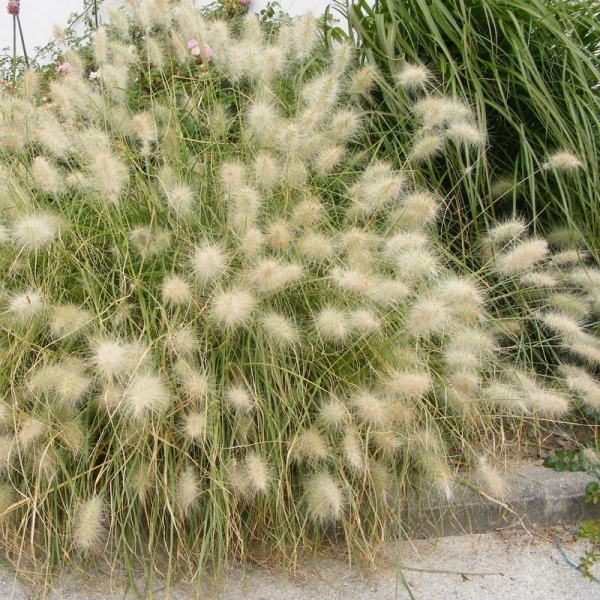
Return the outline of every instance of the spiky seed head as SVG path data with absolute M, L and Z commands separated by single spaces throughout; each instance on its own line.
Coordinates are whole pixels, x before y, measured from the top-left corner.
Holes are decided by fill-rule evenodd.
M 565 150 L 558 150 L 550 155 L 543 167 L 547 170 L 551 170 L 561 172 L 570 172 L 580 170 L 583 166 L 583 162 L 572 152 Z
M 308 477 L 304 485 L 305 498 L 309 515 L 314 521 L 321 525 L 340 520 L 343 516 L 347 503 L 346 495 L 340 485 L 333 477 L 330 473 L 324 471 Z
M 193 190 L 189 186 L 180 184 L 169 188 L 166 191 L 166 195 L 169 208 L 174 215 L 184 217 L 191 213 L 194 207 L 195 197 Z
M 161 294 L 163 301 L 167 306 L 171 307 L 188 306 L 193 302 L 193 296 L 191 286 L 183 277 L 176 275 L 166 276 L 161 287 Z
M 226 402 L 232 411 L 239 415 L 251 412 L 256 407 L 256 400 L 246 386 L 233 384 L 227 388 L 225 395 Z
M 213 321 L 227 331 L 232 331 L 249 324 L 254 314 L 257 304 L 256 298 L 248 291 L 242 288 L 234 287 L 219 291 L 214 294 L 210 303 L 209 314 Z
M 330 306 L 321 309 L 315 316 L 315 325 L 318 333 L 324 341 L 339 342 L 346 340 L 351 333 L 351 326 L 347 312 Z
M 213 282 L 219 279 L 225 272 L 229 263 L 229 258 L 221 245 L 216 243 L 205 242 L 204 244 L 196 247 L 190 260 L 190 265 L 195 277 L 201 284 L 205 285 Z
M 258 143 L 267 142 L 271 140 L 273 136 L 275 128 L 280 120 L 277 111 L 271 102 L 263 100 L 257 100 L 251 104 L 246 113 L 246 121 L 253 136 Z
M 246 168 L 244 164 L 238 161 L 233 160 L 222 163 L 220 170 L 220 175 L 223 186 L 228 194 L 230 194 L 234 191 L 241 188 L 245 184 L 246 174 Z
M 184 415 L 182 422 L 182 430 L 183 434 L 188 441 L 192 443 L 198 443 L 204 440 L 206 434 L 207 420 L 205 412 L 195 411 L 191 411 Z
M 201 487 L 200 480 L 196 471 L 193 466 L 186 466 L 180 473 L 177 479 L 176 488 L 176 504 L 181 515 L 186 518 L 190 514 L 197 502 L 201 492 Z
M 199 342 L 197 334 L 191 327 L 183 326 L 170 331 L 167 335 L 166 340 L 166 345 L 167 351 L 171 354 L 182 358 L 191 356 L 196 352 L 199 346 Z
M 480 378 L 476 373 L 466 370 L 458 370 L 447 375 L 447 382 L 448 386 L 463 394 L 475 394 L 479 387 L 481 382 Z
M 484 296 L 476 283 L 464 277 L 449 277 L 437 285 L 435 291 L 436 297 L 445 302 L 448 307 L 453 308 L 458 307 L 459 309 L 464 308 L 468 310 L 474 310 L 484 304 Z
M 374 67 L 370 65 L 359 68 L 351 74 L 347 87 L 347 91 L 351 95 L 361 96 L 369 94 L 375 83 L 376 71 Z
M 270 490 L 273 480 L 273 476 L 267 461 L 256 452 L 248 452 L 244 461 L 244 475 L 247 482 L 246 488 L 247 492 L 250 497 L 255 497 L 259 495 L 266 495 Z
M 317 198 L 311 197 L 306 197 L 295 206 L 292 215 L 292 221 L 295 225 L 306 228 L 315 226 L 322 219 L 323 213 L 323 205 Z
M 49 328 L 52 338 L 56 340 L 70 338 L 84 333 L 93 320 L 92 314 L 87 310 L 73 304 L 61 304 L 52 307 L 49 322 Z
M 399 86 L 408 91 L 413 91 L 426 88 L 432 78 L 432 74 L 427 68 L 422 65 L 406 62 L 396 76 L 396 80 Z
M 319 422 L 328 427 L 334 429 L 338 429 L 348 424 L 351 420 L 351 416 L 347 407 L 335 396 L 332 396 L 321 403 L 318 413 L 318 418 Z
M 410 160 L 416 163 L 420 163 L 431 159 L 438 155 L 442 152 L 444 145 L 444 139 L 441 135 L 435 134 L 424 134 L 419 137 L 413 145 L 410 155 Z
M 425 396 L 431 389 L 433 384 L 430 374 L 426 372 L 412 371 L 391 371 L 384 379 L 384 384 L 389 391 L 396 397 L 403 398 L 416 398 Z
M 123 410 L 127 416 L 136 421 L 140 421 L 151 416 L 164 414 L 168 409 L 171 403 L 172 398 L 172 394 L 163 378 L 157 374 L 150 371 L 137 374 L 132 378 L 126 390 L 122 405 Z
M 362 446 L 362 441 L 358 432 L 352 428 L 348 428 L 344 435 L 342 442 L 342 451 L 345 462 L 352 471 L 360 474 L 364 473 L 365 467 L 365 453 Z
M 437 333 L 441 333 L 450 323 L 450 315 L 447 306 L 441 301 L 434 298 L 425 298 L 420 300 L 411 307 L 406 319 L 406 328 L 413 336 L 424 337 Z
M 323 234 L 314 232 L 308 232 L 297 240 L 296 249 L 300 257 L 311 263 L 319 263 L 327 261 L 333 255 L 334 247 L 330 239 Z
M 501 275 L 509 277 L 522 274 L 531 269 L 548 256 L 549 250 L 548 241 L 541 239 L 532 239 L 521 242 L 512 249 L 496 255 L 495 270 Z
M 291 444 L 290 451 L 291 458 L 299 463 L 317 463 L 326 460 L 330 454 L 330 450 L 326 440 L 316 428 L 312 427 L 307 429 L 299 431 L 294 437 Z
M 527 231 L 527 224 L 521 219 L 508 219 L 500 222 L 493 227 L 489 228 L 485 238 L 487 242 L 494 246 L 501 246 L 514 241 L 521 237 Z
M 78 551 L 86 553 L 99 549 L 105 537 L 105 504 L 103 499 L 100 495 L 96 495 L 80 503 L 74 512 L 72 534 L 73 543 Z
M 578 395 L 585 406 L 593 410 L 600 410 L 600 382 L 593 377 L 583 368 L 573 365 L 562 365 L 560 370 L 565 379 L 567 386 Z
M 350 402 L 354 409 L 357 417 L 360 422 L 375 427 L 384 427 L 388 426 L 390 422 L 388 409 L 390 404 L 380 395 L 370 390 L 360 390 L 351 395 Z
M 271 343 L 280 348 L 292 347 L 298 344 L 300 340 L 300 334 L 296 325 L 293 320 L 280 314 L 273 312 L 264 313 L 260 318 L 261 328 Z
M 36 250 L 47 247 L 54 241 L 58 232 L 58 223 L 56 217 L 50 214 L 33 214 L 22 217 L 14 223 L 12 231 L 12 238 L 15 244 L 24 249 Z
M 571 407 L 570 402 L 570 398 L 562 394 L 540 387 L 526 391 L 526 399 L 530 406 L 537 412 L 542 415 L 552 418 L 563 418 L 569 412 Z
M 10 318 L 18 325 L 24 326 L 30 323 L 35 319 L 41 316 L 45 307 L 44 301 L 41 295 L 34 291 L 28 291 L 27 293 L 15 294 L 9 297 L 6 310 Z
M 182 393 L 191 401 L 197 405 L 205 401 L 215 393 L 215 382 L 209 371 L 192 366 L 187 361 L 180 359 L 175 364 L 173 370 L 177 378 Z

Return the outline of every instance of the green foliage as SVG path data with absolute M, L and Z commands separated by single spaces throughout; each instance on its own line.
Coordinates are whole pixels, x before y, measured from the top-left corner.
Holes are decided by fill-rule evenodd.
M 366 0 L 359 0 L 342 6 L 352 31 L 370 61 L 381 69 L 384 82 L 375 117 L 385 143 L 398 150 L 401 163 L 411 142 L 404 127 L 409 109 L 405 91 L 398 87 L 395 78 L 405 63 L 425 64 L 430 68 L 444 94 L 468 99 L 482 123 L 487 123 L 488 151 L 481 161 L 460 152 L 449 165 L 441 156 L 429 165 L 429 173 L 437 186 L 452 198 L 450 206 L 452 225 L 472 223 L 478 229 L 494 215 L 519 214 L 549 226 L 564 223 L 584 233 L 588 248 L 597 258 L 600 239 L 600 89 L 598 41 L 600 37 L 599 5 L 597 1 L 527 0 L 406 0 L 380 0 L 373 9 Z M 585 164 L 582 173 L 556 177 L 544 168 L 549 154 L 560 149 L 572 151 Z M 467 185 L 459 185 L 466 172 Z

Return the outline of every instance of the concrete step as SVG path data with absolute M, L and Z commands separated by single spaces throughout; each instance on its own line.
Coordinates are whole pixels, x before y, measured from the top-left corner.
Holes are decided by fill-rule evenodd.
M 477 485 L 468 482 L 459 486 L 451 503 L 437 501 L 434 494 L 426 494 L 411 501 L 406 511 L 408 536 L 417 539 L 430 537 L 493 532 L 519 525 L 526 528 L 576 524 L 586 519 L 600 518 L 600 505 L 585 503 L 585 486 L 594 479 L 582 472 L 560 472 L 538 465 L 529 465 L 514 469 L 507 475 L 508 493 L 502 501 L 496 500 L 477 490 Z

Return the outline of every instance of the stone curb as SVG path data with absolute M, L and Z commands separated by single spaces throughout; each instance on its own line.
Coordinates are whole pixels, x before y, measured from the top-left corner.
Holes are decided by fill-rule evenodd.
M 594 479 L 582 472 L 559 472 L 540 466 L 528 466 L 515 469 L 507 476 L 508 493 L 505 499 L 499 502 L 475 490 L 478 486 L 460 485 L 453 500 L 448 503 L 439 503 L 421 498 L 410 504 L 416 508 L 406 511 L 408 536 L 416 539 L 439 536 L 486 533 L 517 526 L 526 527 L 549 527 L 561 525 L 577 524 L 585 519 L 600 518 L 600 505 L 585 503 L 585 486 Z

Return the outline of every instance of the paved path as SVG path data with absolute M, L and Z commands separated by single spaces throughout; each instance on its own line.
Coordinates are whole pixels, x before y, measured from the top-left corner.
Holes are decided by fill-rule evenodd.
M 587 580 L 565 562 L 555 545 L 555 532 L 551 530 L 537 530 L 529 532 L 511 530 L 498 533 L 443 538 L 436 541 L 418 541 L 406 544 L 400 551 L 390 547 L 377 573 L 366 574 L 350 569 L 345 561 L 322 557 L 304 563 L 291 578 L 255 567 L 234 569 L 220 593 L 205 590 L 198 596 L 191 587 L 180 587 L 171 594 L 172 600 L 186 600 L 198 597 L 204 600 L 351 600 L 454 600 L 590 600 L 600 597 L 600 585 Z M 104 588 L 103 584 L 75 584 L 72 580 L 61 583 L 62 589 L 51 594 L 51 600 L 117 600 L 124 595 Z M 14 583 L 12 576 L 5 571 L 0 573 L 0 600 L 25 600 L 31 597 L 25 589 Z M 581 542 L 568 538 L 563 545 L 565 551 L 576 563 L 583 547 Z M 159 590 L 151 597 L 161 600 L 167 597 L 164 590 Z M 600 576 L 600 566 L 595 570 Z

